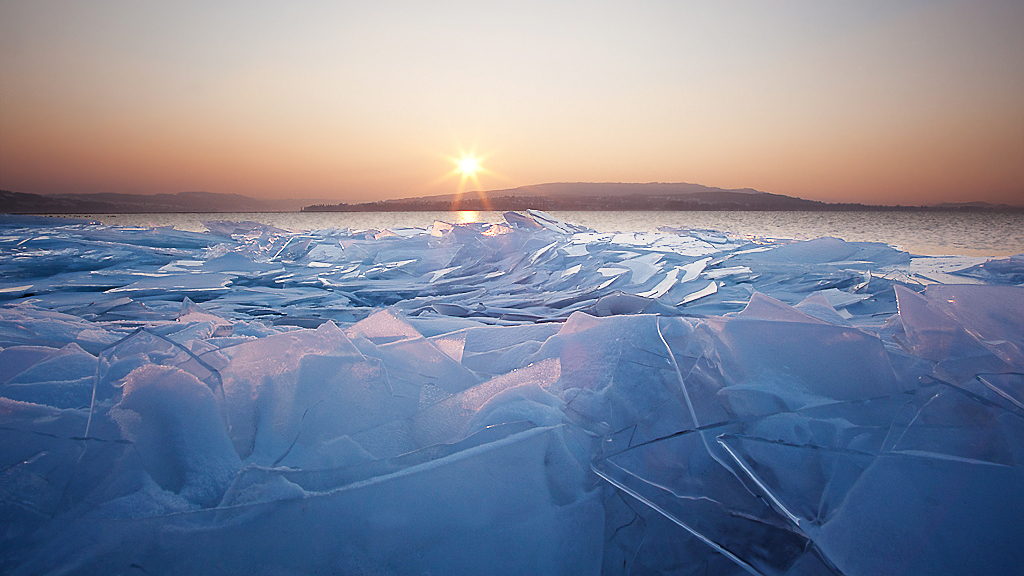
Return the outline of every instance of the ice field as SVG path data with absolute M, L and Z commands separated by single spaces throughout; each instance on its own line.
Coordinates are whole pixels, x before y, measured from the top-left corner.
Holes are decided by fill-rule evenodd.
M 435 224 L 426 229 L 286 231 L 250 222 L 210 222 L 208 233 L 106 226 L 79 220 L 0 216 L 0 574 L 502 574 L 855 575 L 1020 574 L 1024 552 L 1024 255 L 1009 258 L 917 257 L 882 244 L 823 238 L 806 241 L 748 238 L 711 230 L 665 229 L 656 234 L 597 233 L 534 211 L 506 214 L 506 224 Z

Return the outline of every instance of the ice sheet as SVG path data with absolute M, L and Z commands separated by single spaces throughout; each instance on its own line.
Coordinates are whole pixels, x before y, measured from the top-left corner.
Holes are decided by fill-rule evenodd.
M 211 222 L 206 234 L 38 218 L 0 218 L 0 573 L 162 573 L 745 574 L 1016 574 L 1024 558 L 1017 536 L 1024 505 L 1024 274 L 1020 256 L 996 260 L 912 256 L 885 245 L 827 238 L 805 241 L 741 237 L 710 230 L 663 229 L 656 233 L 598 233 L 534 211 L 506 214 L 506 225 L 436 223 L 427 229 L 287 231 L 252 222 Z

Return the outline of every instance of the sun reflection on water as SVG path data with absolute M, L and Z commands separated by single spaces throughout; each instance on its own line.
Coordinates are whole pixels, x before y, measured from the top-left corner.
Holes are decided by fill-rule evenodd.
M 456 224 L 462 224 L 476 222 L 480 221 L 478 211 L 466 210 L 463 210 L 456 212 Z

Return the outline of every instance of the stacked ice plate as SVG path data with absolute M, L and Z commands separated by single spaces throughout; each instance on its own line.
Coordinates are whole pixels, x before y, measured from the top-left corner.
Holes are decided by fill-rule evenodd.
M 210 233 L 114 227 L 76 220 L 0 216 L 0 572 L 11 574 L 895 574 L 1016 574 L 1024 560 L 1024 313 L 1024 258 L 916 257 L 884 245 L 825 238 L 808 241 L 747 238 L 709 230 L 668 229 L 656 234 L 599 234 L 532 210 L 499 224 L 433 225 L 427 229 L 286 231 L 254 223 L 210 222 Z

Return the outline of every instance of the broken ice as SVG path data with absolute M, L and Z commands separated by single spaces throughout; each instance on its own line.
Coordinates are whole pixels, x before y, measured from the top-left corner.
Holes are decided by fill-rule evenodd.
M 210 222 L 208 233 L 113 227 L 82 221 L 0 216 L 0 571 L 5 573 L 452 574 L 1015 574 L 1024 559 L 1019 542 L 1024 498 L 1024 258 L 916 257 L 884 245 L 825 238 L 802 242 L 748 238 L 710 230 L 665 229 L 658 233 L 599 233 L 533 211 L 507 214 L 505 224 L 435 224 L 425 229 L 287 231 L 251 222 Z

